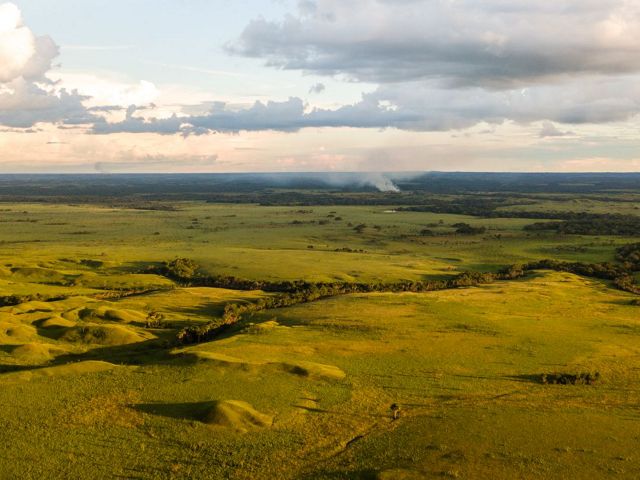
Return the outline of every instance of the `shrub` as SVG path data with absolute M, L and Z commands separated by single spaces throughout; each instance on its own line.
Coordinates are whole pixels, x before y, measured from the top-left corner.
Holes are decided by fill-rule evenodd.
M 145 324 L 146 328 L 161 328 L 164 319 L 164 315 L 155 311 L 151 311 L 147 316 Z
M 455 233 L 462 235 L 471 235 L 482 234 L 486 232 L 486 227 L 472 227 L 471 225 L 464 223 L 457 223 L 452 226 L 456 229 Z
M 592 385 L 601 379 L 599 371 L 594 373 L 584 373 L 572 374 L 564 373 L 542 374 L 540 380 L 542 384 L 573 385 Z

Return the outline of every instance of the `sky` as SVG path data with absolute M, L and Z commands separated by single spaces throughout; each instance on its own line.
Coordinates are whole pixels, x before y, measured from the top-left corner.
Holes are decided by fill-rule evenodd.
M 640 172 L 640 2 L 633 0 L 206 0 L 0 0 L 0 173 L 48 173 L 390 171 L 590 171 Z

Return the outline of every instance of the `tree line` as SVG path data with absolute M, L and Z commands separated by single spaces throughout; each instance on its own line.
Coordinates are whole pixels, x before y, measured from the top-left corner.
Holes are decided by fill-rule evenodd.
M 147 271 L 164 275 L 185 286 L 199 286 L 248 291 L 258 290 L 276 294 L 261 298 L 253 302 L 236 302 L 226 304 L 222 316 L 206 324 L 186 327 L 177 334 L 176 340 L 181 344 L 191 344 L 211 340 L 233 325 L 238 323 L 244 316 L 267 310 L 287 307 L 343 295 L 363 293 L 400 293 L 404 292 L 419 293 L 488 284 L 498 280 L 505 280 L 519 278 L 525 275 L 525 271 L 518 267 L 510 267 L 497 273 L 475 272 L 464 272 L 450 279 L 426 281 L 372 282 L 311 282 L 299 280 L 289 281 L 246 280 L 230 276 L 217 276 L 203 275 L 193 260 L 184 258 L 171 261 Z
M 612 235 L 633 236 L 640 235 L 640 217 L 632 215 L 612 214 L 583 214 L 568 214 L 565 220 L 560 222 L 538 222 L 525 226 L 523 230 L 530 231 L 551 230 L 561 234 L 598 235 Z
M 499 207 L 518 205 L 518 203 L 510 202 L 504 200 L 473 198 L 466 198 L 450 202 L 430 200 L 428 204 L 418 206 L 398 207 L 396 211 L 415 212 L 423 212 L 464 215 L 488 218 L 518 218 L 556 220 L 560 221 L 535 222 L 524 227 L 524 231 L 555 231 L 560 234 L 601 235 L 612 235 L 635 236 L 640 235 L 640 216 L 625 214 L 596 213 L 551 211 L 532 211 L 498 210 Z
M 287 307 L 343 295 L 367 293 L 421 293 L 489 284 L 496 281 L 520 279 L 533 270 L 551 270 L 571 273 L 583 276 L 608 280 L 618 289 L 640 295 L 640 288 L 633 275 L 640 270 L 640 243 L 619 247 L 616 251 L 616 263 L 597 263 L 567 262 L 548 259 L 522 264 L 511 265 L 497 272 L 464 272 L 450 279 L 426 281 L 370 282 L 310 282 L 301 280 L 289 281 L 250 280 L 227 276 L 213 276 L 204 274 L 193 259 L 179 258 L 151 268 L 146 272 L 161 274 L 185 286 L 201 286 L 246 291 L 260 290 L 274 295 L 266 296 L 252 302 L 233 302 L 225 305 L 222 316 L 202 325 L 187 326 L 177 333 L 176 340 L 179 344 L 192 344 L 212 340 L 245 317 L 262 311 Z

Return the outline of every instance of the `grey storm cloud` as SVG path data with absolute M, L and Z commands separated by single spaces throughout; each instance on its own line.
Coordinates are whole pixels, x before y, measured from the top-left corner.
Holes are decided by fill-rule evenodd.
M 371 102 L 385 102 L 395 106 L 397 111 L 411 114 L 418 120 L 407 127 L 417 130 L 442 130 L 466 128 L 480 122 L 499 123 L 509 120 L 521 123 L 529 123 L 544 120 L 568 124 L 604 123 L 627 120 L 640 113 L 640 74 L 620 77 L 584 77 L 570 82 L 534 85 L 530 87 L 507 90 L 494 90 L 477 87 L 460 89 L 449 89 L 422 82 L 411 82 L 383 85 L 371 94 Z
M 326 90 L 326 86 L 322 83 L 317 83 L 313 85 L 309 88 L 309 93 L 318 94 L 322 93 Z
M 7 91 L 0 91 L 0 124 L 15 128 L 28 128 L 40 122 L 61 123 L 68 125 L 87 124 L 100 119 L 87 111 L 82 101 L 88 99 L 74 91 L 70 92 L 63 89 L 56 93 L 52 93 L 36 83 L 19 77 L 6 85 Z
M 115 123 L 101 122 L 94 124 L 93 133 L 104 134 L 125 132 L 134 133 L 149 133 L 195 135 L 217 132 L 224 133 L 237 133 L 243 131 L 256 131 L 269 130 L 285 132 L 294 132 L 303 128 L 326 127 L 383 128 L 410 124 L 420 119 L 416 114 L 395 111 L 387 108 L 372 97 L 364 96 L 361 102 L 334 110 L 314 109 L 307 111 L 302 99 L 294 97 L 282 102 L 271 101 L 264 103 L 258 101 L 248 108 L 237 110 L 230 110 L 222 103 L 217 103 L 211 111 L 205 115 L 180 117 L 176 115 L 161 119 L 154 118 L 146 119 L 135 115 L 135 107 L 130 107 L 124 121 Z
M 267 130 L 286 132 L 295 132 L 304 128 L 342 127 L 383 129 L 390 128 L 419 131 L 442 131 L 468 128 L 481 122 L 498 124 L 509 120 L 525 124 L 542 120 L 568 124 L 603 123 L 627 120 L 640 112 L 640 75 L 611 78 L 590 77 L 563 84 L 535 85 L 529 88 L 506 90 L 493 90 L 480 88 L 450 89 L 418 81 L 382 85 L 372 93 L 364 94 L 359 102 L 333 109 L 308 108 L 302 99 L 296 97 L 280 102 L 257 102 L 245 109 L 231 109 L 219 102 L 206 115 L 176 116 L 160 119 L 135 116 L 136 108 L 130 107 L 124 120 L 113 124 L 104 121 L 94 123 L 93 133 L 104 134 L 124 132 L 192 135 Z
M 559 137 L 563 137 L 568 136 L 575 135 L 572 131 L 562 131 L 555 125 L 552 122 L 544 121 L 541 129 L 539 133 L 540 138 Z
M 226 49 L 233 54 L 265 59 L 268 65 L 324 75 L 343 75 L 355 80 L 382 83 L 392 83 L 419 79 L 439 81 L 454 88 L 468 85 L 492 88 L 505 88 L 587 74 L 617 75 L 640 72 L 640 43 L 637 39 L 640 28 L 640 3 L 626 0 L 559 0 L 552 2 L 534 2 L 522 0 L 355 0 L 347 2 L 339 0 L 302 1 L 299 15 L 289 15 L 279 22 L 259 18 L 248 24 L 238 39 L 228 44 Z

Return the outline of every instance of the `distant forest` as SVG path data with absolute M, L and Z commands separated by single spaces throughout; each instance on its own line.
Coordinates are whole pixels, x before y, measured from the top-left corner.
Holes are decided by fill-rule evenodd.
M 381 179 L 391 182 L 399 188 L 401 192 L 386 192 L 387 203 L 392 204 L 405 197 L 407 193 L 459 194 L 484 192 L 505 193 L 604 193 L 614 191 L 638 191 L 640 187 L 640 173 L 459 173 L 428 172 L 424 173 L 389 173 L 381 174 L 359 173 L 272 173 L 220 174 L 136 174 L 0 175 L 0 198 L 33 196 L 52 197 L 107 197 L 140 196 L 157 199 L 201 199 L 212 194 L 212 200 L 218 200 L 218 194 L 236 194 L 234 201 L 242 200 L 253 201 L 259 197 L 279 193 L 332 193 L 376 193 Z
M 293 206 L 300 207 L 353 205 L 386 206 L 401 211 L 467 215 L 485 218 L 520 218 L 542 220 L 524 228 L 532 234 L 546 231 L 561 234 L 640 236 L 640 208 L 638 214 L 602 213 L 587 213 L 579 211 L 556 211 L 551 208 L 532 210 L 531 205 L 547 201 L 566 202 L 570 200 L 596 200 L 634 205 L 640 201 L 640 173 L 527 174 L 505 173 L 432 173 L 402 174 L 333 173 L 229 174 L 15 175 L 0 175 L 0 202 L 92 203 L 144 210 L 175 210 L 179 201 L 203 201 L 213 203 L 247 203 L 265 206 Z M 386 185 L 397 187 L 399 192 L 379 191 Z M 508 207 L 521 207 L 517 211 Z M 484 233 L 475 231 L 458 233 Z

